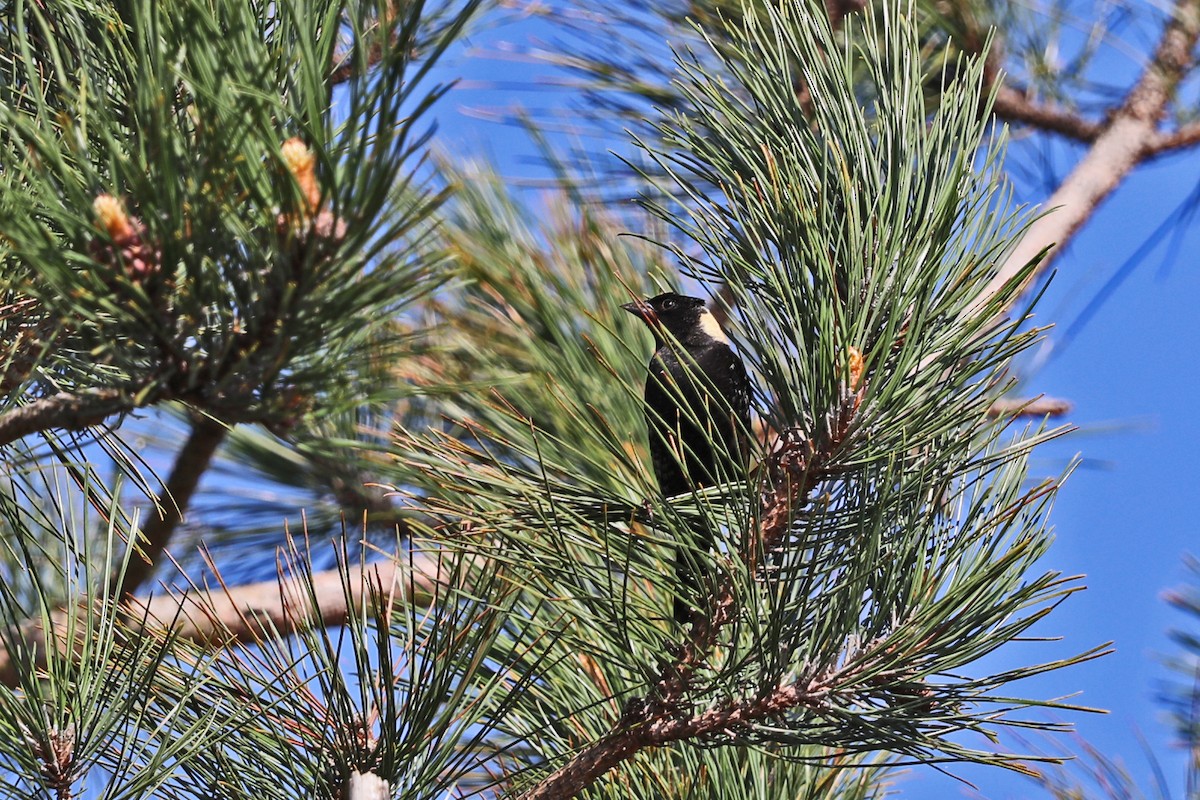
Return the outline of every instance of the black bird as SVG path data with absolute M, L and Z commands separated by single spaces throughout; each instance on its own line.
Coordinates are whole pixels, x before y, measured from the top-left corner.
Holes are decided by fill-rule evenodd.
M 621 307 L 645 321 L 655 336 L 656 350 L 649 362 L 644 401 L 653 467 L 662 495 L 670 497 L 737 478 L 747 459 L 750 382 L 742 359 L 733 351 L 717 320 L 701 299 L 666 292 L 649 300 L 631 302 Z M 681 547 L 676 558 L 676 571 L 682 585 L 696 587 L 691 558 Z M 696 532 L 695 544 L 701 553 L 710 549 L 714 540 L 711 529 Z M 693 611 L 685 601 L 675 600 L 674 618 L 685 623 Z

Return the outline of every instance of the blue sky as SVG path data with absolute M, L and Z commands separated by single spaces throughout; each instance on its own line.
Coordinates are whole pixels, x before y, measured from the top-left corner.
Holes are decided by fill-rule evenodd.
M 994 658 L 1014 664 L 1067 656 L 1112 639 L 1116 652 L 1101 659 L 1027 683 L 1022 694 L 1050 698 L 1076 694 L 1074 702 L 1110 710 L 1106 715 L 1069 715 L 1083 737 L 1104 754 L 1121 757 L 1149 798 L 1157 796 L 1139 735 L 1144 736 L 1164 767 L 1173 797 L 1182 798 L 1184 754 L 1175 747 L 1154 697 L 1158 684 L 1168 676 L 1160 657 L 1175 651 L 1165 632 L 1190 621 L 1167 608 L 1160 593 L 1183 582 L 1182 555 L 1200 552 L 1195 530 L 1200 510 L 1196 451 L 1200 446 L 1200 420 L 1194 410 L 1198 379 L 1194 355 L 1200 340 L 1200 272 L 1194 267 L 1200 232 L 1187 229 L 1164 260 L 1165 245 L 1155 249 L 1066 344 L 1060 334 L 1200 179 L 1200 150 L 1145 166 L 1106 204 L 1056 262 L 1057 273 L 1037 313 L 1039 322 L 1059 325 L 1049 336 L 1054 350 L 1026 374 L 1026 391 L 1068 398 L 1076 407 L 1066 419 L 1080 430 L 1040 450 L 1034 470 L 1057 475 L 1077 453 L 1083 460 L 1061 493 L 1052 516 L 1058 540 L 1043 566 L 1069 574 L 1084 574 L 1087 590 L 1069 599 L 1036 631 L 1042 636 L 1062 636 L 1062 643 L 1020 646 Z M 489 159 L 514 180 L 544 175 L 536 166 L 536 149 L 519 129 L 488 120 L 483 110 L 514 107 L 559 108 L 571 99 L 566 91 L 531 86 L 532 80 L 553 76 L 548 66 L 486 56 L 502 43 L 525 45 L 554 33 L 545 23 L 524 21 L 474 35 L 472 48 L 440 66 L 436 78 L 466 78 L 437 108 L 439 148 L 456 156 Z M 995 769 L 957 767 L 952 771 L 974 782 L 983 796 L 1000 799 L 1036 796 L 1031 782 Z M 969 787 L 928 770 L 917 770 L 903 781 L 906 797 L 976 797 Z M 598 160 L 631 151 L 628 141 L 615 137 L 594 147 Z M 1018 187 L 1025 202 L 1041 202 L 1040 187 Z M 1059 169 L 1069 168 L 1072 154 L 1059 147 Z
M 1168 674 L 1161 657 L 1177 652 L 1165 633 L 1170 628 L 1196 624 L 1163 603 L 1162 592 L 1186 579 L 1180 560 L 1185 553 L 1200 554 L 1195 522 L 1200 516 L 1196 460 L 1200 426 L 1194 411 L 1197 375 L 1191 355 L 1200 340 L 1200 320 L 1195 307 L 1200 281 L 1191 256 L 1200 244 L 1200 233 L 1188 231 L 1174 260 L 1163 262 L 1161 249 L 1140 266 L 1076 336 L 1028 379 L 1029 388 L 1073 400 L 1076 409 L 1066 418 L 1080 430 L 1044 448 L 1037 463 L 1051 473 L 1077 453 L 1083 461 L 1060 494 L 1052 517 L 1058 538 L 1045 566 L 1070 574 L 1082 573 L 1088 589 L 1065 602 L 1041 627 L 1041 634 L 1064 636 L 1062 653 L 1113 640 L 1115 653 L 1042 680 L 1048 694 L 1079 692 L 1078 703 L 1110 710 L 1108 715 L 1076 715 L 1073 719 L 1083 737 L 1108 756 L 1120 755 L 1149 797 L 1154 797 L 1150 768 L 1137 736 L 1142 735 L 1164 766 L 1174 797 L 1183 797 L 1184 753 L 1175 747 L 1154 694 Z M 1057 264 L 1058 271 L 1038 317 L 1064 327 L 1200 178 L 1200 157 L 1192 154 L 1144 168 L 1099 212 Z M 1027 786 L 970 769 L 969 773 L 989 797 L 1025 797 Z

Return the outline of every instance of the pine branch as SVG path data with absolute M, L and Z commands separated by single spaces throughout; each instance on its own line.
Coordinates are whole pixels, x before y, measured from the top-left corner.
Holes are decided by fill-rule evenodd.
M 106 387 L 89 388 L 76 392 L 61 392 L 29 402 L 0 415 L 0 446 L 10 444 L 26 436 L 43 431 L 82 431 L 100 424 L 113 417 L 146 407 L 174 402 L 184 403 L 202 414 L 209 414 L 231 425 L 236 423 L 275 425 L 287 424 L 288 418 L 274 409 L 261 407 L 251 395 L 231 399 L 213 396 L 217 386 L 202 387 L 184 392 L 176 392 L 156 381 L 159 385 L 149 391 L 133 392 L 125 389 Z M 168 374 L 170 369 L 164 363 L 154 370 L 160 376 Z
M 112 588 L 114 596 L 128 598 L 153 574 L 172 535 L 181 522 L 202 477 L 228 432 L 227 426 L 208 417 L 197 415 L 193 420 L 190 434 L 178 452 L 170 475 L 154 504 L 153 517 L 141 530 L 136 542 L 129 543 L 135 550 L 125 571 L 115 578 Z
M 663 717 L 615 731 L 609 736 L 579 751 L 569 763 L 536 788 L 522 796 L 522 800 L 549 800 L 575 796 L 594 782 L 596 776 L 602 775 L 642 750 L 722 732 L 734 727 L 768 719 L 799 707 L 819 708 L 839 676 L 826 675 L 805 682 L 792 684 L 748 701 L 732 701 L 690 717 Z
M 813 743 L 854 753 L 889 751 L 923 762 L 944 758 L 1011 764 L 1014 758 L 958 746 L 954 731 L 988 729 L 1015 708 L 1036 704 L 992 691 L 1067 661 L 968 679 L 962 668 L 1019 636 L 1073 588 L 1055 575 L 1029 576 L 1033 562 L 1048 544 L 1042 520 L 1054 481 L 1026 492 L 1026 452 L 1041 435 L 1000 443 L 1004 425 L 986 419 L 1014 355 L 1030 345 L 1032 337 L 985 321 L 1008 304 L 1014 281 L 975 318 L 967 314 L 1025 222 L 1007 211 L 998 175 L 999 147 L 983 167 L 961 156 L 976 150 L 988 125 L 975 110 L 985 66 L 968 58 L 931 116 L 915 30 L 904 28 L 881 52 L 834 41 L 829 23 L 798 4 L 744 19 L 744 29 L 713 45 L 724 79 L 718 81 L 702 55 L 680 57 L 678 86 L 689 105 L 657 127 L 649 158 L 674 183 L 646 205 L 694 244 L 675 249 L 690 276 L 711 289 L 720 308 L 732 308 L 741 351 L 766 385 L 763 426 L 781 430 L 753 489 L 718 501 L 666 499 L 646 527 L 618 499 L 638 494 L 632 481 L 611 497 L 552 483 L 545 462 L 523 472 L 493 458 L 488 440 L 466 460 L 448 454 L 434 474 L 447 486 L 489 496 L 461 499 L 460 530 L 501 539 L 497 552 L 529 568 L 530 604 L 559 604 L 581 624 L 562 641 L 567 669 L 510 724 L 546 772 L 523 786 L 527 798 L 563 797 L 662 768 L 637 753 L 684 738 L 701 747 L 768 744 L 783 758 L 802 758 Z M 700 520 L 722 535 L 707 599 L 687 597 L 698 610 L 681 642 L 660 625 L 660 550 L 646 554 L 646 540 L 668 552 L 690 547 Z M 859 86 L 841 61 L 826 56 L 860 51 L 876 98 L 864 125 Z M 798 62 L 815 103 L 808 109 L 786 77 Z M 479 435 L 509 445 L 520 429 L 514 423 Z M 522 450 L 540 455 L 548 439 L 534 434 Z M 913 153 L 922 154 L 924 170 L 907 169 Z M 864 40 L 879 39 L 868 15 Z M 669 751 L 694 767 L 689 749 Z M 999 717 L 976 709 L 1000 703 Z
M 5 291 L 20 302 L 0 308 L 0 320 L 18 311 L 57 324 L 67 335 L 53 343 L 51 365 L 26 376 L 22 349 L 11 345 L 9 384 L 59 392 L 0 415 L 0 445 L 41 429 L 79 430 L 131 409 L 174 399 L 225 422 L 259 421 L 286 429 L 313 410 L 333 408 L 368 390 L 368 360 L 398 341 L 388 330 L 393 313 L 434 286 L 436 257 L 420 250 L 421 228 L 443 196 L 414 178 L 411 165 L 424 141 L 423 115 L 444 90 L 423 91 L 420 80 L 461 29 L 476 3 L 469 1 L 423 16 L 423 5 L 391 6 L 382 25 L 391 45 L 368 59 L 371 15 L 349 10 L 339 26 L 321 16 L 235 5 L 193 5 L 159 29 L 146 8 L 113 17 L 104 3 L 20 6 L 5 10 L 6 50 L 19 54 L 1 64 L 5 85 L 28 87 L 28 98 L 0 104 L 5 141 L 0 175 L 14 201 L 0 216 L 7 260 Z M 344 41 L 355 66 L 370 61 L 371 74 L 336 124 L 327 124 L 330 60 Z M 189 153 L 171 166 L 170 181 L 153 179 L 165 166 L 152 153 Z M 237 134 L 189 122 L 197 118 L 236 120 Z M 62 32 L 53 55 L 42 47 L 42 28 Z M 136 68 L 115 52 L 144 54 Z M 59 120 L 89 121 L 67 134 Z M 54 192 L 18 191 L 28 186 L 56 186 Z M 288 73 L 277 87 L 261 84 Z M 28 334 L 31 348 L 47 337 Z M 105 94 L 78 88 L 107 85 Z
M 717 633 L 739 617 L 738 589 L 731 578 L 726 578 L 710 601 L 707 614 L 698 612 L 693 616 L 691 632 L 678 659 L 663 669 L 651 693 L 629 703 L 616 728 L 607 736 L 579 752 L 525 795 L 523 800 L 545 800 L 576 795 L 614 767 L 646 748 L 726 730 L 732 726 L 764 721 L 798 707 L 817 704 L 829 688 L 829 676 L 777 687 L 764 697 L 726 703 L 691 716 L 687 701 L 693 674 L 707 663 L 718 643 Z M 827 467 L 843 444 L 865 391 L 860 388 L 835 413 L 829 439 L 812 453 L 808 442 L 798 437 L 783 437 L 764 476 L 774 476 L 779 484 L 765 496 L 759 518 L 759 529 L 749 551 L 743 555 L 752 574 L 760 567 L 763 555 L 779 548 L 799 509 L 807 504 L 813 491 L 826 476 Z

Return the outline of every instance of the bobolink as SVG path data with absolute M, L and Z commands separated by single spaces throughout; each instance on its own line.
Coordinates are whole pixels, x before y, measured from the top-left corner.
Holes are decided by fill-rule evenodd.
M 655 336 L 656 349 L 649 363 L 644 399 L 652 464 L 662 495 L 670 497 L 737 478 L 746 461 L 746 442 L 749 429 L 749 381 L 743 361 L 732 349 L 717 320 L 701 299 L 666 293 L 647 300 L 628 303 L 621 307 L 644 320 Z M 692 567 L 693 559 L 681 547 L 675 562 L 681 585 L 698 588 Z M 713 544 L 713 533 L 707 528 L 696 533 L 695 544 L 699 552 L 707 552 Z M 686 602 L 676 599 L 674 617 L 685 623 L 693 611 Z

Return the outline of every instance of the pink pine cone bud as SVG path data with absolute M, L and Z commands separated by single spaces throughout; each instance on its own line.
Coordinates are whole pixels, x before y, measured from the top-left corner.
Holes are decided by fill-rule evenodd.
M 305 198 L 308 212 L 315 211 L 320 202 L 321 193 L 316 174 L 316 158 L 308 146 L 300 138 L 294 137 L 285 142 L 281 148 L 281 156 L 289 171 L 297 182 Z
M 119 199 L 109 194 L 100 194 L 93 200 L 93 210 L 101 227 L 106 231 L 115 243 L 122 244 L 133 239 L 138 233 Z
M 111 243 L 98 238 L 91 243 L 91 252 L 97 262 L 113 267 L 118 264 L 122 265 L 128 278 L 135 283 L 143 283 L 160 271 L 161 253 L 146 243 L 144 238 L 145 227 L 138 218 L 127 213 L 121 201 L 112 195 L 99 194 L 93 202 L 93 209 L 100 227 L 108 233 Z

